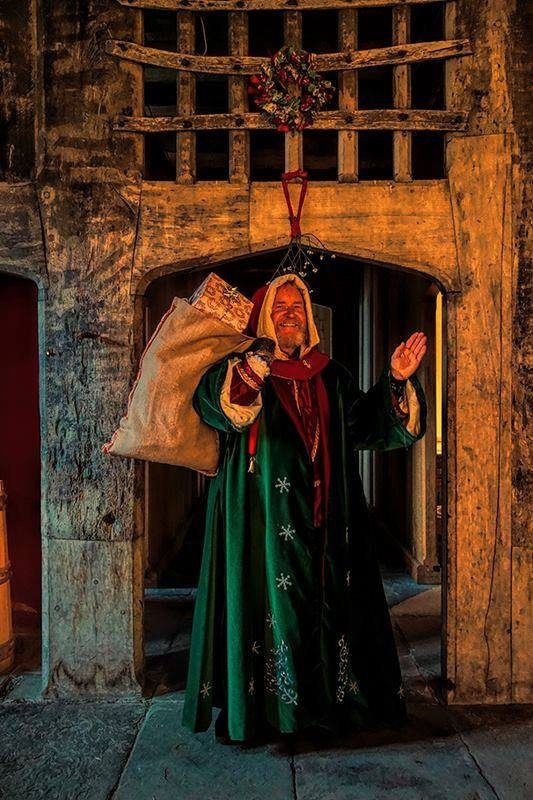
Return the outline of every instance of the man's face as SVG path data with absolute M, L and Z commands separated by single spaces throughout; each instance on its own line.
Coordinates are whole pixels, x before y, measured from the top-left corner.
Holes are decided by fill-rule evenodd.
M 297 346 L 302 345 L 306 340 L 308 334 L 306 313 L 302 294 L 291 281 L 282 285 L 276 292 L 272 309 L 271 316 L 274 325 L 279 347 L 286 355 L 291 355 Z

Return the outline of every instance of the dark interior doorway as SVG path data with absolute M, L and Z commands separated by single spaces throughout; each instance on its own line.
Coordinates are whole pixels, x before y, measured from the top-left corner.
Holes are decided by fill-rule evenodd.
M 40 664 L 41 590 L 40 472 L 41 464 L 39 397 L 38 288 L 33 281 L 13 275 L 0 274 L 0 341 L 2 345 L 2 390 L 0 394 L 0 475 L 7 497 L 6 511 L 9 557 L 11 565 L 11 593 L 14 631 L 16 644 L 14 671 L 36 671 Z
M 437 366 L 436 315 L 439 291 L 429 277 L 338 256 L 310 280 L 313 302 L 330 310 L 332 356 L 348 367 L 365 391 L 374 383 L 397 344 L 415 330 L 425 330 L 430 346 L 422 378 L 432 411 L 423 453 L 400 450 L 389 453 L 360 453 L 360 468 L 375 524 L 375 536 L 383 575 L 391 578 L 390 592 L 398 591 L 397 575 L 408 574 L 417 584 L 440 583 L 441 533 L 438 525 L 442 482 L 438 464 L 436 414 L 436 372 L 442 369 L 441 359 Z M 160 464 L 146 464 L 146 597 L 145 632 L 148 692 L 185 686 L 189 634 L 203 545 L 204 503 L 207 479 L 189 470 Z M 216 264 L 206 270 L 175 273 L 153 280 L 146 293 L 145 342 L 150 337 L 174 296 L 189 297 L 212 269 L 248 297 L 273 274 L 281 258 L 282 250 Z

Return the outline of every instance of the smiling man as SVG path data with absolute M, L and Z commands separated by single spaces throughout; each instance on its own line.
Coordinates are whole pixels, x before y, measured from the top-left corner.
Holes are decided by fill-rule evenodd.
M 406 716 L 404 691 L 387 605 L 374 549 L 369 513 L 357 467 L 356 452 L 362 449 L 387 450 L 410 446 L 425 433 L 426 407 L 424 392 L 414 374 L 426 351 L 426 336 L 417 331 L 395 349 L 376 383 L 366 394 L 358 389 L 347 369 L 321 352 L 308 289 L 299 276 L 282 275 L 256 292 L 247 333 L 258 338 L 245 354 L 231 354 L 203 375 L 193 400 L 200 417 L 220 433 L 220 467 L 209 487 L 204 551 L 194 616 L 183 724 L 194 732 L 209 728 L 213 706 L 221 709 L 215 728 L 220 741 L 246 741 L 266 730 L 287 734 L 316 726 L 335 731 L 402 723 Z
M 286 282 L 280 286 L 276 293 L 271 314 L 271 318 L 274 324 L 277 342 L 280 349 L 287 355 L 294 358 L 296 354 L 296 348 L 305 343 L 308 331 L 306 312 L 303 297 L 298 288 L 291 282 Z

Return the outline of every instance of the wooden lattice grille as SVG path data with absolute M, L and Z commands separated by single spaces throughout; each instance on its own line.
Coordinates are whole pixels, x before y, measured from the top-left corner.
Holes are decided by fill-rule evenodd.
M 197 146 L 206 132 L 227 131 L 229 153 L 228 180 L 235 183 L 246 183 L 250 178 L 250 132 L 273 129 L 263 115 L 249 110 L 246 90 L 247 76 L 257 71 L 265 56 L 248 55 L 248 11 L 283 10 L 284 43 L 302 46 L 302 14 L 309 10 L 335 10 L 338 14 L 338 52 L 316 53 L 316 65 L 322 72 L 338 72 L 338 109 L 321 112 L 311 130 L 338 132 L 338 162 L 337 179 L 343 183 L 359 180 L 359 131 L 389 131 L 392 138 L 392 177 L 397 181 L 409 181 L 413 179 L 412 136 L 427 136 L 465 129 L 466 112 L 443 108 L 412 108 L 411 72 L 416 66 L 437 63 L 450 64 L 455 57 L 469 55 L 469 40 L 453 39 L 455 2 L 436 3 L 431 0 L 312 0 L 169 0 L 118 0 L 121 4 L 142 9 L 156 9 L 176 13 L 177 32 L 176 52 L 150 47 L 145 44 L 110 39 L 105 46 L 109 54 L 134 63 L 175 71 L 177 75 L 176 90 L 176 116 L 118 116 L 113 124 L 116 131 L 149 135 L 176 133 L 176 181 L 187 184 L 197 181 Z M 228 53 L 223 55 L 201 55 L 195 52 L 195 18 L 199 12 L 221 11 L 228 12 Z M 358 100 L 358 71 L 382 66 L 392 67 L 392 108 L 360 108 Z M 358 49 L 358 11 L 366 8 L 389 8 L 392 12 L 392 42 L 389 46 Z M 412 6 L 445 6 L 444 40 L 410 42 L 410 18 Z M 195 101 L 196 75 L 226 76 L 228 83 L 228 111 L 223 113 L 198 113 Z M 303 166 L 303 133 L 292 133 L 285 136 L 284 168 L 291 170 Z

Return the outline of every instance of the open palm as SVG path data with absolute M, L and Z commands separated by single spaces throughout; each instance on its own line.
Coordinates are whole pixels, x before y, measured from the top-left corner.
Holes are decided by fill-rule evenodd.
M 406 342 L 402 341 L 392 354 L 390 366 L 393 377 L 399 380 L 404 380 L 410 377 L 416 370 L 420 364 L 427 348 L 427 336 L 422 332 L 415 332 L 410 336 Z

